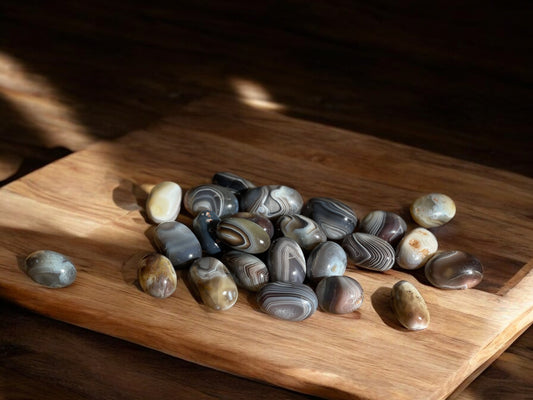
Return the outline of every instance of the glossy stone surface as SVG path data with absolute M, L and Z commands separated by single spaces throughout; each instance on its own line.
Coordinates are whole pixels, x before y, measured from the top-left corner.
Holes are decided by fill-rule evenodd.
M 410 209 L 411 214 L 415 222 L 421 226 L 427 228 L 438 227 L 450 221 L 455 216 L 456 210 L 456 206 L 453 200 L 448 195 L 437 193 L 430 193 L 416 199 L 411 206 Z
M 159 251 L 169 258 L 172 264 L 175 268 L 182 269 L 187 268 L 193 260 L 202 256 L 202 249 L 198 240 L 192 231 L 185 225 L 176 221 L 160 223 L 154 230 L 154 241 Z
M 395 255 L 393 247 L 386 241 L 376 236 L 364 233 L 357 232 L 347 236 L 342 243 L 342 247 L 346 252 L 348 257 L 356 266 L 376 271 L 386 271 L 393 267 L 395 260 Z
M 242 191 L 257 187 L 253 183 L 246 179 L 238 175 L 231 172 L 218 172 L 214 174 L 212 179 L 212 183 L 221 186 L 226 187 L 236 193 L 242 192 Z
M 407 229 L 407 224 L 399 215 L 392 212 L 377 210 L 367 214 L 360 224 L 359 229 L 360 232 L 371 234 L 377 236 L 391 244 L 394 247 L 403 237 Z
M 248 212 L 239 212 L 233 215 L 235 217 L 244 218 L 256 223 L 262 227 L 272 240 L 275 232 L 274 226 L 271 221 L 267 218 L 263 216 L 256 214 Z
M 325 277 L 332 276 L 339 276 L 344 274 L 347 266 L 347 258 L 346 253 L 340 245 L 332 241 L 327 241 L 316 246 L 308 256 L 306 266 L 306 274 L 308 279 L 315 282 Z
M 267 185 L 248 190 L 242 193 L 240 207 L 241 211 L 247 211 L 253 213 L 258 214 L 270 219 L 276 218 L 283 215 L 299 214 L 303 205 L 303 200 L 301 196 L 295 189 L 281 185 Z
M 177 287 L 177 276 L 173 266 L 168 258 L 158 253 L 150 253 L 140 259 L 138 269 L 138 281 L 143 291 L 156 298 L 166 298 L 172 295 L 175 291 Z
M 270 276 L 268 269 L 264 262 L 262 261 L 254 255 L 238 251 L 229 251 L 222 256 L 222 261 L 230 271 L 237 285 L 251 291 L 257 291 L 264 285 L 269 282 Z
M 238 212 L 239 208 L 239 203 L 237 198 L 231 190 L 225 187 L 213 184 L 205 184 L 190 189 L 185 193 L 184 200 L 184 206 L 191 215 L 196 216 L 199 212 L 207 210 L 212 212 L 222 218 Z
M 259 306 L 262 311 L 276 318 L 291 321 L 301 321 L 311 316 L 316 310 L 318 306 L 318 300 L 314 291 L 309 287 L 301 283 L 287 282 L 273 282 L 266 285 L 257 293 L 257 301 Z
M 182 189 L 177 183 L 166 181 L 157 184 L 152 189 L 146 201 L 146 212 L 149 218 L 155 223 L 159 223 L 176 220 L 177 217 L 181 208 L 182 194 Z
M 318 223 L 325 233 L 328 240 L 339 240 L 352 233 L 355 229 L 358 223 L 358 219 L 355 213 L 350 207 L 338 200 L 332 198 L 322 197 L 316 197 L 308 200 L 302 211 L 302 214 L 309 217 Z
M 280 229 L 284 236 L 292 239 L 296 241 L 304 251 L 310 251 L 319 244 L 324 242 L 328 239 L 321 227 L 313 220 L 302 215 L 294 214 L 296 215 L 288 215 L 280 217 L 278 221 Z
M 454 250 L 452 251 L 443 251 L 437 253 L 429 259 L 425 265 L 425 275 L 430 283 L 438 288 L 447 289 L 466 289 L 474 287 L 482 281 L 484 269 L 480 261 L 474 256 L 468 253 L 461 251 Z
M 410 330 L 421 330 L 428 327 L 430 320 L 430 315 L 425 301 L 416 287 L 409 282 L 403 280 L 398 282 L 393 286 L 391 296 L 391 302 L 394 314 L 400 323 L 406 328 Z
M 258 254 L 267 251 L 271 243 L 270 238 L 261 226 L 247 219 L 235 217 L 229 217 L 222 220 L 218 225 L 216 231 L 217 237 L 224 243 L 233 249 L 238 250 L 252 254 Z
M 431 232 L 424 228 L 419 227 L 407 233 L 398 245 L 396 249 L 396 261 L 399 266 L 405 269 L 411 270 L 423 267 L 427 261 L 438 249 L 438 242 L 435 236 Z
M 306 261 L 302 250 L 295 240 L 285 237 L 281 237 L 273 241 L 268 254 L 268 261 L 267 265 L 273 282 L 277 281 L 302 283 L 306 276 Z
M 67 257 L 60 253 L 49 250 L 38 250 L 28 255 L 25 260 L 23 268 L 27 275 L 34 281 L 44 286 L 51 288 L 62 288 L 71 285 L 75 280 L 77 275 L 77 271 L 73 263 Z
M 353 312 L 359 308 L 363 302 L 363 290 L 360 284 L 353 278 L 346 276 L 331 276 L 321 280 L 316 287 L 316 292 L 320 309 L 329 313 L 342 314 Z
M 213 212 L 204 210 L 197 214 L 193 221 L 192 228 L 193 226 L 193 231 L 198 239 L 203 250 L 209 255 L 213 256 L 221 253 L 220 238 L 219 240 L 216 234 L 216 229 L 221 219 Z
M 218 311 L 226 310 L 232 307 L 236 302 L 238 298 L 238 289 L 229 271 L 223 263 L 215 258 L 209 257 L 203 257 L 194 261 L 189 270 L 191 281 L 195 286 L 204 304 L 211 309 Z

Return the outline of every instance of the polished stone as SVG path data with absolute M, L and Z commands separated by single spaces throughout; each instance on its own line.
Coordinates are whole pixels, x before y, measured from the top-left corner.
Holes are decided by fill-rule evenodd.
M 342 243 L 342 247 L 346 252 L 349 258 L 356 266 L 371 270 L 383 272 L 392 268 L 395 261 L 395 255 L 393 247 L 386 241 L 376 236 L 364 233 L 357 232 L 350 235 L 346 236 Z
M 143 291 L 156 298 L 166 298 L 172 295 L 175 291 L 177 287 L 177 276 L 173 266 L 168 258 L 158 253 L 151 253 L 146 255 L 139 260 L 138 271 L 138 281 Z
M 223 263 L 215 258 L 211 257 L 203 257 L 194 261 L 189 270 L 191 281 L 195 286 L 204 304 L 208 307 L 214 310 L 221 311 L 231 308 L 236 302 L 238 298 L 238 289 L 229 271 Z
M 248 219 L 236 217 L 227 217 L 220 222 L 217 226 L 216 233 L 218 238 L 224 243 L 233 249 L 243 251 L 252 254 L 258 254 L 267 251 L 271 243 L 270 238 L 263 228 L 259 225 Z
M 376 210 L 368 213 L 362 221 L 359 227 L 359 231 L 377 236 L 388 242 L 394 247 L 403 237 L 407 229 L 407 225 L 403 218 L 402 218 L 397 214 L 387 211 Z
M 405 269 L 411 270 L 423 267 L 427 261 L 438 249 L 438 242 L 435 236 L 425 228 L 419 227 L 407 233 L 397 246 L 396 251 L 396 261 L 399 266 Z
M 302 283 L 306 276 L 306 261 L 302 250 L 295 240 L 285 237 L 281 237 L 273 241 L 268 254 L 268 263 L 267 263 L 272 281 L 295 282 Z
M 183 203 L 188 212 L 193 216 L 195 216 L 202 211 L 210 211 L 222 218 L 238 212 L 239 208 L 239 203 L 237 198 L 231 190 L 225 187 L 213 184 L 205 184 L 189 189 L 185 194 Z
M 320 309 L 329 313 L 344 314 L 352 312 L 358 309 L 363 304 L 363 290 L 359 282 L 352 278 L 347 276 L 331 276 L 323 279 L 319 282 L 316 288 L 316 292 Z
M 332 276 L 339 276 L 344 274 L 347 266 L 347 255 L 343 248 L 338 244 L 332 241 L 327 241 L 316 246 L 308 256 L 306 266 L 306 275 L 309 280 L 315 282 L 325 277 Z
M 25 260 L 23 268 L 27 275 L 34 281 L 44 286 L 51 288 L 62 288 L 70 285 L 75 281 L 77 274 L 76 266 L 63 254 L 49 250 L 38 250 L 28 255 Z
M 272 240 L 275 233 L 274 225 L 272 223 L 269 219 L 263 216 L 256 214 L 248 212 L 238 212 L 232 216 L 236 217 L 248 219 L 256 223 L 262 227 Z
M 437 253 L 429 259 L 425 265 L 425 275 L 430 283 L 438 288 L 447 289 L 466 289 L 475 287 L 482 281 L 484 269 L 479 259 L 472 255 L 466 252 L 453 250 L 454 251 L 443 251 Z
M 308 200 L 303 209 L 302 214 L 309 217 L 318 223 L 325 233 L 329 240 L 339 240 L 352 233 L 355 229 L 358 223 L 358 219 L 355 213 L 349 206 L 338 200 L 332 198 L 322 197 L 316 197 Z
M 286 215 L 279 218 L 278 223 L 281 231 L 285 237 L 289 237 L 297 242 L 303 250 L 309 252 L 319 244 L 325 242 L 327 238 L 323 230 L 314 220 L 302 215 L 294 214 L 296 215 Z
M 253 213 L 258 214 L 270 219 L 276 218 L 283 215 L 299 214 L 303 205 L 303 200 L 301 196 L 295 189 L 281 185 L 268 185 L 247 190 L 242 193 L 240 207 L 241 211 L 247 211 Z
M 402 325 L 409 330 L 421 330 L 428 327 L 430 320 L 430 316 L 428 308 L 425 301 L 420 293 L 414 285 L 409 282 L 403 280 L 398 282 L 393 286 L 391 294 L 392 298 L 392 306 L 395 316 Z
M 245 190 L 254 188 L 257 186 L 245 178 L 231 172 L 218 172 L 214 174 L 212 179 L 212 183 L 221 186 L 226 187 L 231 190 L 235 193 L 239 193 Z
M 178 184 L 168 181 L 158 183 L 158 184 L 153 187 L 146 201 L 146 212 L 151 221 L 158 223 L 172 221 L 176 220 L 181 208 L 182 194 L 182 189 Z
M 202 256 L 202 249 L 200 243 L 192 231 L 185 225 L 176 221 L 160 223 L 154 230 L 154 241 L 159 251 L 169 258 L 172 264 L 175 268 L 182 269 L 187 268 L 193 260 Z
M 221 219 L 215 214 L 213 212 L 204 210 L 197 214 L 193 221 L 193 231 L 200 243 L 203 250 L 206 254 L 211 256 L 219 254 L 222 252 L 220 241 L 216 234 L 216 229 Z
M 447 223 L 455 216 L 456 210 L 455 202 L 447 195 L 439 193 L 430 193 L 416 199 L 411 206 L 410 209 L 411 214 L 415 222 L 421 226 L 427 228 L 437 227 Z
M 264 285 L 269 282 L 270 276 L 268 269 L 264 262 L 262 261 L 254 255 L 234 250 L 226 253 L 222 256 L 221 260 L 230 271 L 237 285 L 250 291 L 257 291 Z
M 287 282 L 273 282 L 265 285 L 257 294 L 257 301 L 261 310 L 267 314 L 279 319 L 291 321 L 301 321 L 311 316 L 316 310 L 318 306 L 318 300 L 314 291 L 309 287 L 301 283 Z

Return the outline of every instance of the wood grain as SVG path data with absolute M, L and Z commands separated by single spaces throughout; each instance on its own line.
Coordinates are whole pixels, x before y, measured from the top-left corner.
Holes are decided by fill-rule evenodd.
M 253 109 L 224 97 L 192 104 L 148 130 L 131 133 L 115 143 L 101 143 L 60 160 L 0 190 L 0 203 L 5 214 L 17 216 L 3 224 L 1 262 L 2 272 L 1 295 L 26 307 L 67 322 L 138 343 L 190 361 L 317 396 L 336 398 L 444 398 L 503 347 L 532 321 L 531 222 L 523 218 L 533 206 L 533 182 L 525 177 L 459 161 L 363 135 Z M 173 179 L 186 189 L 205 182 L 218 170 L 232 170 L 259 184 L 280 183 L 296 187 L 305 198 L 317 195 L 332 195 L 352 206 L 360 216 L 377 207 L 402 212 L 417 195 L 437 188 L 455 199 L 460 211 L 448 229 L 435 231 L 443 249 L 458 247 L 478 255 L 487 266 L 487 285 L 479 290 L 443 291 L 427 286 L 414 275 L 395 270 L 380 275 L 351 268 L 348 274 L 361 282 L 368 299 L 357 314 L 341 317 L 320 313 L 299 324 L 274 320 L 258 312 L 252 296 L 242 292 L 237 305 L 227 313 L 209 313 L 195 301 L 181 280 L 176 294 L 163 302 L 147 297 L 128 278 L 128 259 L 137 252 L 151 249 L 145 234 L 148 225 L 137 208 L 133 186 Z M 35 248 L 51 248 L 72 256 L 80 271 L 76 284 L 58 292 L 35 286 L 17 267 L 16 261 Z M 390 288 L 398 279 L 408 279 L 418 285 L 432 312 L 432 326 L 424 332 L 406 333 L 394 321 L 388 303 Z M 497 224 L 500 233 L 497 239 L 487 233 Z M 222 150 L 225 157 L 214 156 Z M 191 223 L 186 215 L 180 220 Z

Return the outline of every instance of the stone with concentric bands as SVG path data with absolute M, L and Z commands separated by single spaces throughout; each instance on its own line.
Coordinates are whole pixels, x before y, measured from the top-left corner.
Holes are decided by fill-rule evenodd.
M 318 306 L 318 300 L 314 291 L 306 285 L 300 283 L 290 282 L 272 282 L 264 286 L 257 294 L 257 301 L 259 306 L 262 311 L 276 318 L 291 321 L 301 321 L 310 317 L 316 310 Z

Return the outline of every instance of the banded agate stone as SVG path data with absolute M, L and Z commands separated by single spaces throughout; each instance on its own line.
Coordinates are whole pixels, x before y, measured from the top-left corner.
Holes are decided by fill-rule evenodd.
M 38 250 L 28 255 L 25 260 L 23 267 L 24 272 L 34 281 L 49 288 L 62 288 L 70 285 L 75 281 L 77 274 L 76 266 L 63 254 L 50 250 Z
M 411 206 L 410 209 L 411 214 L 415 222 L 421 226 L 427 228 L 437 227 L 445 224 L 455 217 L 456 210 L 456 206 L 453 200 L 447 195 L 439 193 L 430 193 L 416 199 Z
M 218 172 L 214 174 L 212 179 L 212 183 L 221 186 L 226 187 L 235 193 L 238 193 L 248 189 L 254 188 L 256 187 L 253 183 L 246 179 L 238 175 L 231 172 Z
M 213 184 L 205 184 L 189 189 L 185 194 L 183 203 L 188 212 L 193 216 L 195 216 L 202 211 L 210 211 L 222 218 L 238 212 L 239 207 L 239 203 L 237 198 L 231 190 L 225 187 Z
M 182 269 L 187 268 L 193 260 L 202 256 L 202 249 L 200 243 L 192 231 L 185 225 L 177 221 L 172 221 L 159 224 L 154 231 L 154 241 L 159 251 L 169 258 L 172 264 L 175 268 Z
M 306 276 L 306 263 L 304 254 L 297 242 L 292 239 L 284 237 L 282 237 L 275 240 L 270 247 L 268 255 L 268 267 L 272 281 L 293 282 L 302 283 Z
M 250 189 L 242 193 L 240 207 L 241 211 L 246 211 L 264 216 L 265 217 L 271 219 L 279 217 L 283 215 L 299 214 L 303 205 L 303 200 L 301 196 L 295 189 L 281 185 L 268 185 Z
M 231 217 L 227 217 L 220 222 L 217 227 L 216 230 L 217 237 L 230 247 L 233 249 L 243 251 L 252 254 L 258 254 L 267 251 L 270 246 L 271 242 L 267 232 L 260 226 L 254 222 L 245 218 Z
M 172 295 L 175 291 L 177 287 L 177 276 L 173 266 L 168 258 L 158 253 L 150 253 L 140 259 L 138 267 L 138 281 L 143 291 L 156 298 L 166 298 Z
M 339 240 L 352 233 L 355 229 L 358 223 L 358 219 L 355 213 L 350 207 L 338 200 L 326 197 L 315 197 L 308 200 L 302 211 L 302 214 L 311 218 L 322 228 L 326 235 L 328 240 Z
M 213 256 L 221 253 L 222 251 L 219 240 L 216 234 L 216 229 L 221 219 L 217 215 L 210 211 L 204 210 L 197 214 L 193 221 L 193 231 L 200 243 L 202 248 L 208 255 Z
M 393 286 L 391 295 L 392 297 L 392 307 L 395 315 L 400 323 L 409 330 L 421 330 L 428 327 L 430 320 L 430 315 L 425 301 L 420 293 L 413 284 L 404 280 L 398 282 Z
M 360 284 L 354 279 L 348 276 L 331 276 L 323 279 L 319 282 L 316 288 L 316 292 L 320 309 L 327 312 L 338 314 L 343 314 L 352 312 L 358 309 L 363 304 L 363 290 Z
M 313 249 L 307 258 L 306 271 L 307 278 L 312 282 L 316 282 L 325 277 L 334 276 L 339 276 L 344 274 L 347 266 L 347 255 L 343 248 L 335 242 L 331 241 L 327 241 L 320 244 Z
M 267 314 L 279 319 L 291 321 L 302 321 L 311 316 L 316 310 L 318 306 L 318 300 L 314 291 L 309 287 L 301 283 L 289 282 L 273 282 L 265 285 L 261 289 L 257 294 L 257 301 L 261 310 Z
M 270 276 L 268 269 L 264 262 L 257 257 L 251 254 L 233 250 L 226 253 L 222 256 L 222 261 L 230 271 L 237 285 L 250 291 L 257 291 L 264 285 L 269 282 Z
M 323 230 L 314 220 L 302 215 L 294 214 L 296 215 L 286 215 L 279 218 L 279 226 L 283 235 L 296 241 L 304 251 L 310 251 L 319 244 L 325 242 L 327 238 Z
M 461 251 L 454 250 L 452 251 L 442 251 L 437 253 L 428 260 L 425 266 L 425 276 L 431 284 L 439 288 L 446 289 L 465 289 L 472 288 L 479 284 L 483 278 L 483 266 L 479 260 L 474 256 L 468 253 Z
M 357 232 L 347 236 L 342 242 L 342 246 L 349 258 L 356 266 L 371 270 L 383 272 L 392 268 L 395 261 L 395 255 L 393 247 L 386 241 L 376 236 L 364 233 Z
M 359 227 L 360 232 L 371 234 L 381 238 L 389 243 L 394 247 L 401 239 L 404 235 L 407 229 L 407 225 L 403 218 L 402 218 L 397 214 L 387 211 L 376 210 L 368 213 L 362 221 Z

